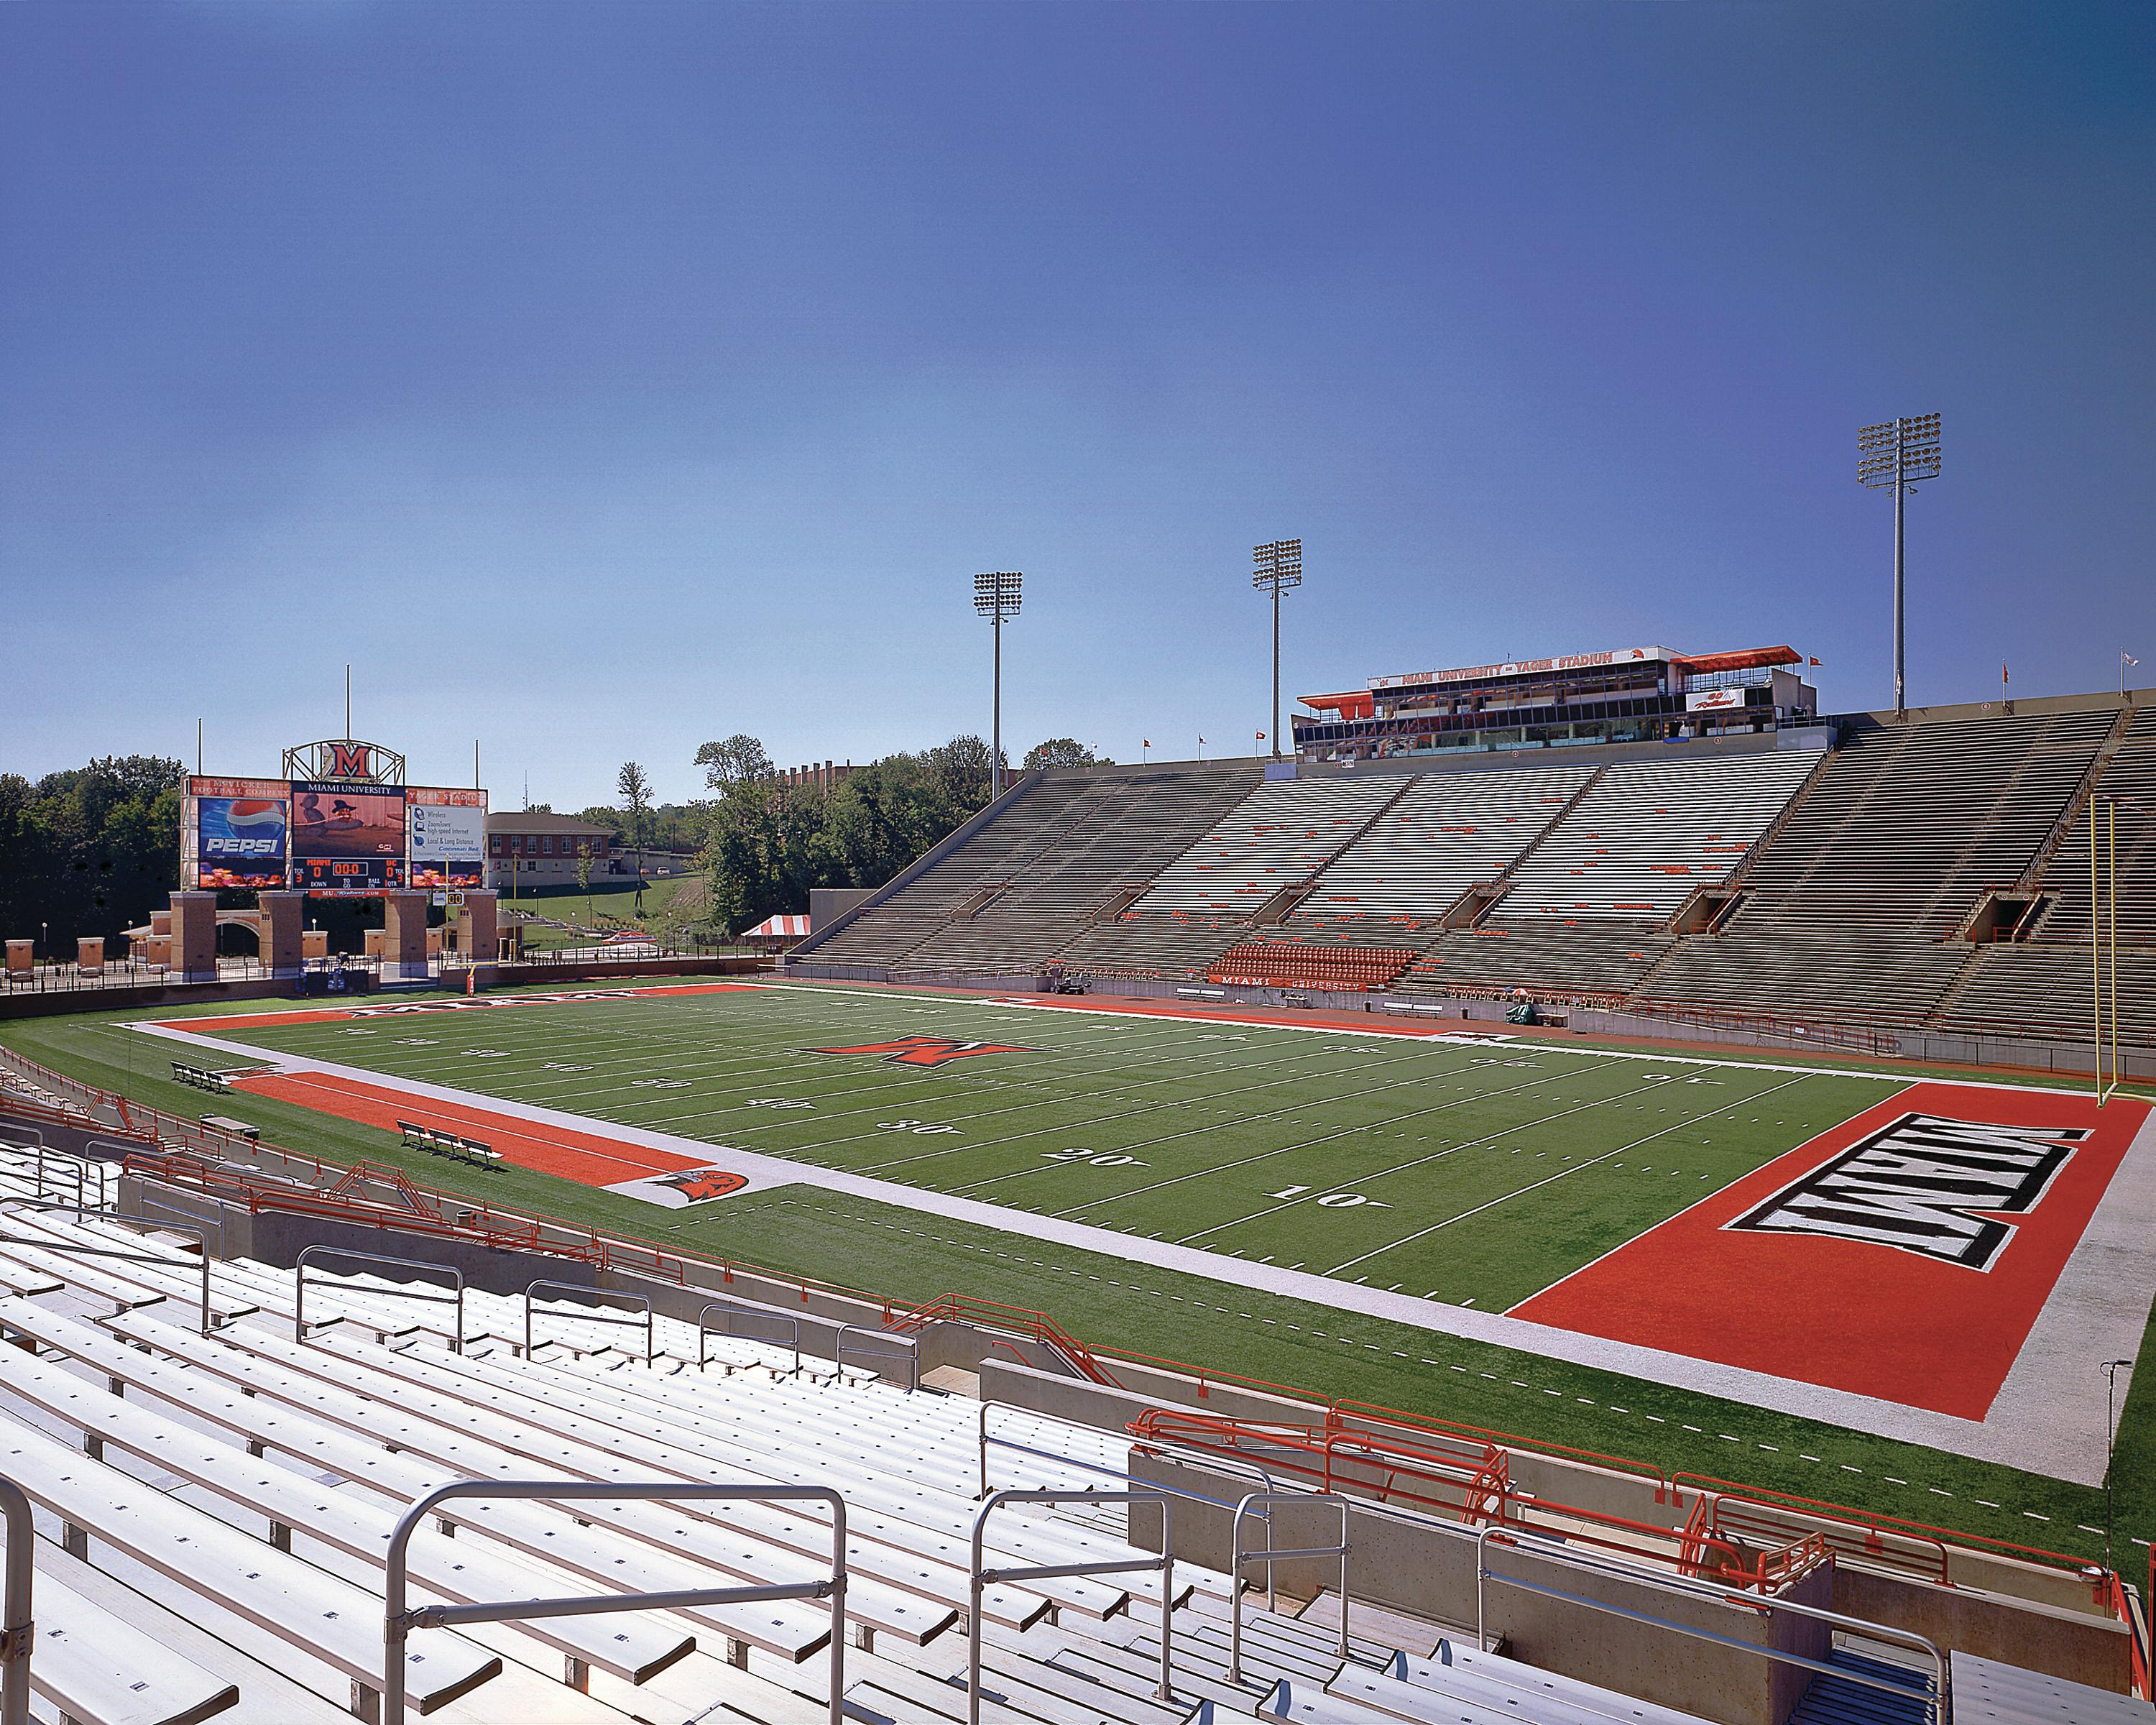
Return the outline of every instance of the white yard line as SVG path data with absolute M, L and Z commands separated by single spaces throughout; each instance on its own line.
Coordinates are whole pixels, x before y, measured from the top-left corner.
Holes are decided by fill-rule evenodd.
M 601 1135 L 744 1173 L 759 1188 L 783 1184 L 807 1187 L 1207 1279 L 1225 1287 L 1256 1290 L 1439 1333 L 1588 1367 L 2057 1477 L 2088 1482 L 2101 1475 L 2101 1412 L 2092 1430 L 2064 1407 L 2016 1405 L 1978 1422 L 1770 1375 L 1242 1259 L 1232 1260 L 1189 1247 L 739 1149 L 316 1059 L 270 1056 L 291 1074 L 312 1071 L 577 1132 Z M 265 1050 L 188 1030 L 179 1020 L 138 1025 L 148 1034 L 260 1063 Z M 1784 1072 L 1799 1069 L 1763 1065 L 1753 1069 Z

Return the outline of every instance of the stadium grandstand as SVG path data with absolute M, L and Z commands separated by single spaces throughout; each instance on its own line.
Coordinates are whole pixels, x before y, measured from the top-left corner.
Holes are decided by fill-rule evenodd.
M 1285 989 L 1373 1009 L 1522 1001 L 1728 1032 L 1840 1024 L 1946 1057 L 2046 1062 L 2042 1047 L 2087 1041 L 2096 950 L 2089 819 L 2103 805 L 2104 973 L 2117 968 L 2119 1029 L 2144 1050 L 2156 1019 L 2156 713 L 2129 693 L 1821 717 L 1790 648 L 1692 656 L 1648 648 L 1373 680 L 1361 695 L 1306 697 L 1293 761 L 1036 771 L 998 805 L 791 955 L 798 974 L 863 980 L 1009 978 L 1045 970 L 1116 993 L 1235 990 L 1236 999 L 1276 1004 Z

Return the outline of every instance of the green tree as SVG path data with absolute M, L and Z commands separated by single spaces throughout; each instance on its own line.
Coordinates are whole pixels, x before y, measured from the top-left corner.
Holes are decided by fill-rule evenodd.
M 1045 740 L 1027 752 L 1022 764 L 1024 770 L 1043 768 L 1073 768 L 1114 763 L 1097 755 L 1091 747 L 1066 737 Z
M 618 788 L 628 815 L 632 841 L 639 849 L 646 843 L 648 824 L 652 804 L 649 778 L 640 763 L 632 761 L 624 763 L 618 777 Z
M 144 922 L 177 886 L 183 765 L 177 760 L 136 756 L 106 757 L 33 781 L 16 774 L 0 774 L 0 931 L 12 937 L 44 932 L 48 950 L 64 950 L 80 935 L 111 936 Z

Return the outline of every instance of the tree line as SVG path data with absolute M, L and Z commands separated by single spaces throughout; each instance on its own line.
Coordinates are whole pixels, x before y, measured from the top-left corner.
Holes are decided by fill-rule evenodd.
M 829 786 L 783 783 L 759 739 L 739 734 L 702 745 L 695 757 L 714 797 L 701 806 L 701 867 L 707 873 L 711 919 L 736 933 L 772 915 L 805 912 L 812 888 L 880 886 L 984 809 L 991 799 L 993 762 L 989 745 L 978 736 L 962 736 L 918 753 L 897 753 L 849 772 Z M 1029 752 L 1023 767 L 1096 765 L 1099 757 L 1072 739 L 1053 739 Z
M 71 956 L 78 936 L 109 936 L 147 922 L 151 910 L 163 910 L 179 879 L 180 822 L 184 767 L 179 760 L 146 756 L 96 758 L 83 768 L 49 773 L 33 781 L 17 773 L 0 773 L 0 937 L 39 938 L 39 956 Z
M 681 804 L 654 804 L 648 773 L 637 762 L 625 762 L 617 779 L 622 803 L 583 809 L 581 818 L 609 827 L 625 845 L 696 853 L 708 880 L 708 932 L 738 932 L 773 914 L 804 912 L 811 888 L 880 886 L 988 805 L 991 793 L 991 750 L 981 737 L 964 735 L 917 753 L 897 753 L 851 772 L 830 787 L 785 785 L 759 739 L 739 735 L 702 745 L 695 756 L 711 797 Z M 78 935 L 107 936 L 146 923 L 179 884 L 180 822 L 185 765 L 175 758 L 113 756 L 33 780 L 0 772 L 0 936 L 41 938 L 40 956 L 69 953 Z M 1075 740 L 1060 737 L 1028 751 L 1023 768 L 1105 764 Z

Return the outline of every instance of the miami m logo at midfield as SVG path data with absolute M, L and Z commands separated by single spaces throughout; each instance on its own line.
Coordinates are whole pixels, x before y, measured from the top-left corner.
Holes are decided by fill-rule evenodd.
M 890 1062 L 916 1066 L 934 1067 L 973 1055 L 1008 1053 L 1034 1053 L 1040 1050 L 982 1041 L 917 1036 L 884 1042 L 837 1048 L 814 1049 L 809 1051 L 829 1055 L 878 1055 Z

